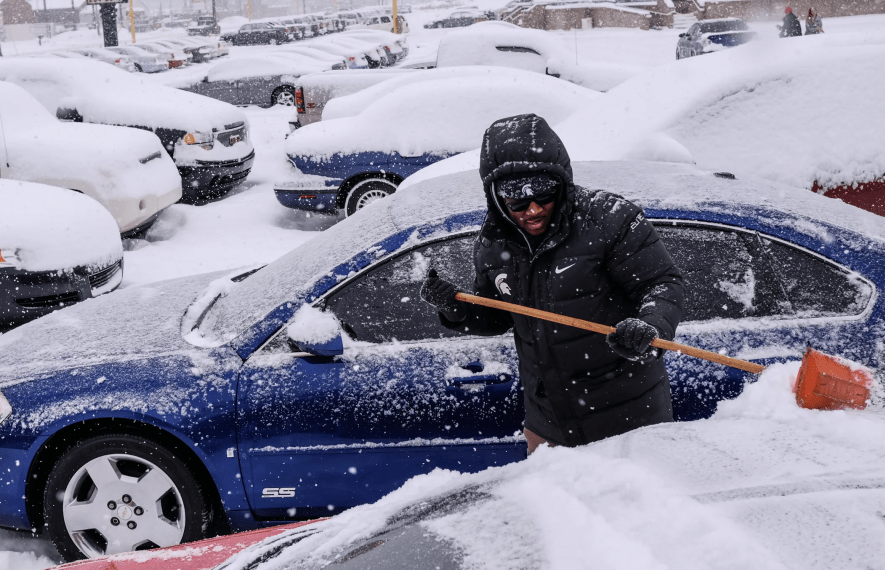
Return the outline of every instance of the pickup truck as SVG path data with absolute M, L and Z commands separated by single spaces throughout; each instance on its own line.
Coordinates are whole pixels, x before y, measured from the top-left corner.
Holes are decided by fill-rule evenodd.
M 194 36 L 198 35 L 207 36 L 220 34 L 220 27 L 217 21 L 212 16 L 207 16 L 203 17 L 198 17 L 196 26 L 186 28 L 189 35 Z

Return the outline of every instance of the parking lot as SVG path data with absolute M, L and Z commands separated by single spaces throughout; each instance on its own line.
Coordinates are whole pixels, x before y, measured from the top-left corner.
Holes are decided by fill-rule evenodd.
M 559 101 L 550 104 L 551 113 L 567 108 L 553 125 L 565 142 L 575 163 L 587 163 L 578 169 L 586 174 L 585 184 L 592 184 L 591 177 L 596 175 L 614 185 L 621 184 L 625 193 L 632 191 L 615 172 L 593 170 L 594 161 L 640 161 L 644 163 L 668 163 L 709 172 L 726 172 L 741 181 L 746 177 L 757 177 L 770 185 L 771 192 L 759 196 L 760 208 L 779 208 L 775 198 L 778 191 L 791 196 L 796 189 L 808 189 L 819 181 L 834 186 L 846 183 L 846 176 L 874 173 L 869 179 L 881 176 L 885 169 L 885 153 L 869 132 L 883 120 L 872 109 L 877 100 L 879 80 L 867 78 L 857 86 L 849 84 L 851 75 L 868 72 L 861 58 L 850 59 L 841 67 L 837 62 L 840 52 L 828 60 L 822 55 L 828 50 L 839 51 L 840 41 L 849 46 L 844 53 L 851 57 L 850 50 L 885 44 L 885 14 L 827 19 L 827 36 L 806 50 L 810 61 L 791 60 L 778 43 L 777 21 L 750 22 L 750 29 L 756 32 L 758 41 L 739 54 L 717 54 L 700 63 L 686 62 L 689 66 L 675 67 L 675 47 L 684 29 L 643 30 L 608 28 L 548 33 L 575 59 L 568 64 L 594 69 L 595 76 L 609 82 L 621 95 L 616 101 L 608 93 L 592 94 L 586 105 L 578 104 L 573 108 Z M 309 183 L 314 179 L 294 168 L 289 158 L 304 132 L 297 130 L 290 134 L 289 122 L 295 113 L 295 107 L 277 105 L 267 108 L 253 106 L 241 107 L 248 121 L 255 158 L 248 179 L 223 196 L 200 205 L 176 203 L 163 210 L 146 234 L 123 240 L 123 256 L 125 271 L 118 295 L 129 289 L 132 300 L 136 298 L 141 286 L 213 272 L 246 271 L 264 266 L 315 238 L 318 252 L 335 252 L 325 232 L 346 218 L 344 214 L 330 215 L 284 207 L 274 192 L 283 183 Z M 465 172 L 473 173 L 476 188 L 482 187 L 476 169 L 479 165 L 479 150 L 480 140 L 477 136 L 476 144 L 456 151 L 461 155 L 430 166 L 402 183 L 400 209 L 409 205 L 407 192 L 423 181 L 449 174 L 453 187 L 452 196 L 473 196 L 465 190 L 470 183 Z M 0 565 L 21 570 L 43 570 L 61 561 L 48 539 L 25 537 L 17 533 L 0 530 Z M 424 24 L 451 10 L 417 10 L 405 15 L 411 31 L 406 36 L 410 53 L 394 67 L 404 67 L 423 62 L 435 62 L 440 41 L 455 30 L 425 29 Z M 41 46 L 3 44 L 3 56 L 27 56 L 38 52 L 98 44 L 94 30 L 80 30 L 60 35 Z M 138 78 L 147 85 L 176 85 L 201 78 L 214 62 L 192 65 L 155 74 L 139 74 Z M 854 214 L 849 205 L 838 203 L 822 225 L 807 233 L 819 236 L 823 248 L 833 244 L 833 235 L 825 235 L 840 223 L 848 227 Z M 762 386 L 749 396 L 758 400 L 742 400 L 727 410 L 717 425 L 754 415 L 753 405 L 766 397 Z M 227 59 L 232 61 L 266 57 L 277 46 L 233 46 Z M 418 500 L 422 496 L 419 489 L 407 489 L 371 513 L 385 518 L 402 505 L 395 500 Z M 408 217 L 397 219 L 395 214 L 374 207 L 356 216 L 379 216 L 378 226 L 390 223 L 389 233 L 400 229 L 398 223 L 407 227 Z M 656 190 L 653 177 L 648 183 L 655 198 L 655 206 L 662 215 L 681 206 L 691 210 L 688 197 L 674 206 L 662 190 Z M 676 445 L 663 434 L 657 442 L 653 434 L 646 439 L 638 441 L 637 446 L 650 449 L 658 445 L 672 445 L 676 454 L 693 455 L 689 445 Z M 674 549 L 659 557 L 636 554 L 634 562 L 641 568 L 654 563 L 672 563 L 685 554 Z M 861 234 L 872 235 L 882 231 L 882 224 L 873 216 L 863 213 L 855 229 Z M 801 204 L 788 212 L 797 216 L 790 227 L 801 234 L 807 216 L 816 207 L 816 203 L 806 207 Z M 667 517 L 658 504 L 643 511 L 637 504 L 643 501 L 653 502 L 653 498 L 645 497 L 630 504 L 640 518 L 642 512 L 652 512 L 654 521 L 663 525 Z M 776 423 L 787 413 L 785 405 L 780 399 L 777 404 L 753 420 Z M 317 270 L 343 281 L 349 277 L 344 267 L 315 260 Z M 754 550 L 755 544 L 742 554 L 754 563 L 777 565 L 777 560 L 765 552 Z M 183 30 L 159 30 L 138 34 L 138 41 L 184 36 Z M 340 237 L 343 249 L 354 254 L 373 243 L 358 243 L 342 231 Z M 641 460 L 650 469 L 665 469 L 666 458 L 658 450 Z M 683 174 L 666 171 L 661 177 L 676 196 L 680 188 L 673 181 Z M 622 458 L 611 446 L 603 449 L 599 456 L 614 465 Z M 739 548 L 707 537 L 710 548 L 721 548 L 737 556 Z M 425 186 L 417 186 L 436 200 L 445 200 L 445 189 Z M 653 543 L 655 539 L 645 530 L 633 528 L 626 535 Z M 734 73 L 721 72 L 721 92 L 715 88 L 718 61 L 725 62 Z M 517 499 L 516 487 L 509 487 L 496 500 L 509 504 Z M 863 429 L 862 422 L 852 423 L 845 428 L 846 438 L 857 436 Z M 763 221 L 777 216 L 766 209 L 760 209 L 758 214 L 730 213 L 749 218 L 756 214 Z M 499 348 L 478 345 L 458 350 L 474 350 L 483 357 Z M 631 471 L 624 476 L 638 487 L 646 484 L 644 476 Z M 434 482 L 444 489 L 450 484 L 450 476 L 436 471 Z M 652 489 L 662 501 L 673 500 L 669 490 L 663 487 Z M 728 533 L 731 527 L 717 519 L 711 523 L 717 532 Z M 282 283 L 285 276 L 298 275 L 306 281 L 309 276 L 294 269 L 270 283 Z M 461 222 L 461 231 L 475 231 L 480 220 Z M 861 548 L 861 561 L 875 558 L 875 548 Z M 378 124 L 378 128 L 399 136 L 397 124 Z M 451 526 L 440 531 L 444 536 L 464 538 Z M 692 534 L 673 531 L 670 536 L 674 541 L 687 539 Z M 594 473 L 598 480 L 616 485 L 610 474 Z M 874 461 L 864 464 L 858 460 L 857 465 L 874 471 L 882 467 Z M 410 205 L 424 216 L 429 206 L 417 202 Z M 748 508 L 735 518 L 750 521 L 754 514 Z M 405 304 L 417 291 L 405 290 L 399 297 Z M 814 424 L 804 415 L 792 429 Z M 696 496 L 707 491 L 707 487 L 699 483 L 691 490 Z M 856 246 L 859 251 L 866 247 L 846 238 L 845 249 Z M 379 230 L 376 234 L 367 229 L 365 233 L 379 240 L 388 236 Z M 702 326 L 692 329 L 690 324 L 687 335 L 703 335 Z M 550 567 L 571 568 L 567 560 L 561 559 Z M 753 449 L 741 448 L 742 457 L 748 460 L 753 454 Z M 482 9 L 496 8 L 498 4 L 488 1 L 479 4 Z M 467 523 L 479 533 L 477 519 L 466 518 Z M 199 332 L 202 316 L 194 319 L 193 331 Z M 820 532 L 826 525 L 826 521 L 816 520 L 815 529 Z M 769 513 L 765 525 L 773 524 L 777 514 Z M 634 543 L 620 535 L 626 551 Z M 740 438 L 723 428 L 724 437 Z M 374 365 L 371 355 L 365 355 L 367 366 Z M 604 509 L 610 516 L 614 507 L 606 503 Z M 841 102 L 852 97 L 858 99 L 856 104 Z M 804 86 L 805 91 L 790 90 L 790 86 Z M 870 250 L 882 245 L 873 238 Z M 820 76 L 816 75 L 815 60 L 821 66 Z M 428 107 L 425 111 L 429 116 L 438 111 Z M 874 449 L 861 449 L 863 453 L 876 454 Z M 403 367 L 410 357 L 400 355 Z M 130 41 L 125 33 L 120 33 L 121 41 Z M 716 468 L 724 472 L 726 460 Z M 629 457 L 631 452 L 626 446 L 623 457 Z M 681 524 L 689 525 L 692 521 L 684 517 Z M 348 140 L 341 143 L 341 149 L 353 142 Z M 773 481 L 759 481 L 759 485 L 777 483 Z M 641 196 L 644 188 L 638 188 L 634 194 Z M 553 466 L 564 459 L 550 459 Z M 826 565 L 813 564 L 806 567 L 822 568 Z M 642 184 L 640 176 L 629 180 Z M 752 350 L 747 349 L 744 356 L 751 358 Z M 231 312 L 248 309 L 222 308 Z M 262 312 L 266 307 L 258 305 L 255 311 Z M 767 138 L 772 129 L 780 133 Z M 592 470 L 595 464 L 588 462 L 585 467 Z M 548 520 L 547 524 L 554 528 L 557 522 Z M 699 550 L 684 555 L 690 557 L 698 554 Z M 318 138 L 314 146 L 319 146 L 324 139 Z M 368 221 L 360 228 L 373 227 Z M 294 392 L 303 387 L 289 386 Z M 858 355 L 867 349 L 857 347 Z M 325 410 L 332 416 L 338 410 Z M 715 567 L 741 567 L 722 564 Z M 561 100 L 565 101 L 571 94 L 564 94 Z M 703 440 L 704 435 L 689 434 Z M 745 540 L 750 541 L 741 535 L 737 543 Z M 806 442 L 810 450 L 815 442 Z M 348 529 L 343 527 L 342 535 L 347 535 Z M 582 89 L 569 83 L 568 88 Z M 688 509 L 698 507 L 693 501 Z M 813 461 L 804 455 L 802 461 Z M 510 434 L 497 434 L 505 439 Z M 755 93 L 751 100 L 746 93 Z M 792 560 L 811 561 L 798 557 Z M 548 76 L 544 81 L 555 81 Z M 699 192 L 698 202 L 704 197 Z M 548 536 L 553 541 L 555 532 Z M 149 303 L 141 308 L 146 311 Z

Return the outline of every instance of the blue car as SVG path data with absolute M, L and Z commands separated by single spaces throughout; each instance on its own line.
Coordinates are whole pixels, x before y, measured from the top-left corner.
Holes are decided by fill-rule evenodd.
M 330 98 L 322 112 L 323 120 L 305 125 L 291 133 L 286 143 L 286 154 L 292 166 L 292 179 L 276 183 L 274 187 L 277 200 L 285 206 L 316 213 L 336 215 L 342 212 L 349 216 L 374 201 L 394 193 L 403 180 L 418 171 L 450 156 L 478 148 L 488 125 L 501 117 L 535 112 L 554 124 L 595 102 L 600 93 L 548 76 L 519 69 L 488 66 L 461 66 L 391 75 L 385 80 L 346 96 Z
M 415 475 L 438 468 L 475 471 L 524 459 L 522 396 L 512 335 L 470 338 L 441 327 L 434 309 L 418 297 L 429 266 L 468 290 L 473 278 L 472 247 L 487 207 L 475 170 L 430 179 L 378 202 L 260 270 L 193 276 L 117 292 L 64 309 L 0 337 L 0 526 L 47 532 L 66 560 L 175 544 L 212 534 L 322 516 L 378 499 Z M 800 189 L 702 172 L 691 166 L 655 163 L 574 163 L 576 183 L 615 191 L 643 205 L 684 274 L 687 286 L 686 316 L 675 340 L 764 364 L 800 358 L 807 344 L 878 369 L 882 365 L 879 345 L 885 320 L 885 230 L 878 216 Z M 710 417 L 720 400 L 735 397 L 754 376 L 675 353 L 666 354 L 677 420 L 687 421 Z
M 692 25 L 687 32 L 679 34 L 676 51 L 676 59 L 680 59 L 717 51 L 741 45 L 755 39 L 756 32 L 751 31 L 745 22 L 736 18 L 717 19 L 705 20 Z

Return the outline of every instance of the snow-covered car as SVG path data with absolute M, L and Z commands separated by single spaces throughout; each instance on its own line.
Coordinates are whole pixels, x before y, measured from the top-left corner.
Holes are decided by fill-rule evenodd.
M 180 85 L 181 89 L 237 105 L 255 105 L 266 107 L 277 105 L 292 106 L 296 104 L 295 90 L 298 78 L 302 75 L 330 69 L 346 69 L 345 63 L 340 60 L 335 64 L 294 53 L 272 53 L 257 57 L 244 57 L 218 63 L 212 66 L 202 79 L 188 85 Z
M 157 137 L 145 131 L 105 125 L 68 124 L 60 122 L 23 89 L 11 83 L 0 81 L 0 158 L 0 178 L 34 182 L 56 186 L 84 194 L 95 200 L 108 210 L 117 224 L 119 233 L 127 236 L 139 234 L 152 224 L 162 210 L 178 201 L 182 195 L 182 183 L 174 164 L 166 153 Z M 96 62 L 85 62 L 125 75 L 127 73 Z
M 190 93 L 142 80 L 137 76 L 89 60 L 60 62 L 41 60 L 39 64 L 4 57 L 0 61 L 0 79 L 17 84 L 33 95 L 48 111 L 63 120 L 126 126 L 153 132 L 178 168 L 185 200 L 197 202 L 221 196 L 245 179 L 249 174 L 255 155 L 245 114 L 234 106 Z
M 179 45 L 185 52 L 193 55 L 194 63 L 200 63 L 208 61 L 217 57 L 216 53 L 218 49 L 218 42 L 208 38 L 186 37 L 179 37 L 171 39 L 165 40 L 168 44 Z
M 79 570 L 136 570 L 174 560 L 174 570 L 248 570 L 252 568 L 371 570 L 411 570 L 416 568 L 521 570 L 546 568 L 619 570 L 627 568 L 681 568 L 685 569 L 774 568 L 862 570 L 876 567 L 885 556 L 885 531 L 879 521 L 885 505 L 883 458 L 877 444 L 885 434 L 881 414 L 842 414 L 798 409 L 788 390 L 796 365 L 771 371 L 706 422 L 659 424 L 576 449 L 542 448 L 526 461 L 474 474 L 440 471 L 417 477 L 375 504 L 358 507 L 328 520 L 262 530 L 269 536 L 237 535 L 184 547 L 120 556 L 75 567 Z
M 125 56 L 131 60 L 136 71 L 147 73 L 154 73 L 168 70 L 169 66 L 168 61 L 162 56 L 151 52 L 136 46 L 114 46 L 104 48 L 106 49 Z
M 743 21 L 737 18 L 723 18 L 706 20 L 694 24 L 685 32 L 679 34 L 676 50 L 676 59 L 680 59 L 713 52 L 744 44 L 755 39 L 757 33 L 750 30 L 749 26 Z
M 299 77 L 295 88 L 296 106 L 296 111 L 289 120 L 290 132 L 296 129 L 321 120 L 323 111 L 328 101 L 334 98 L 352 94 L 412 70 L 386 68 L 384 69 L 370 70 L 327 71 L 320 73 L 313 73 Z
M 471 65 L 490 65 L 516 68 L 554 76 L 599 91 L 607 91 L 643 70 L 633 65 L 590 61 L 575 65 L 575 54 L 564 47 L 561 38 L 546 31 L 522 28 L 506 22 L 482 22 L 468 28 L 447 33 L 440 41 L 437 56 L 436 67 L 445 67 Z
M 408 33 L 409 29 L 406 20 L 401 16 L 397 16 L 397 29 L 394 28 L 394 23 L 392 15 L 381 15 L 377 16 L 373 16 L 364 20 L 361 24 L 349 29 L 372 29 L 395 33 Z
M 73 48 L 68 51 L 111 64 L 124 70 L 130 72 L 135 70 L 134 65 L 127 56 L 102 48 Z
M 332 53 L 339 50 L 323 50 L 300 43 L 299 44 L 279 46 L 268 53 L 294 54 L 325 62 L 339 70 L 338 64 L 342 64 L 349 69 L 367 68 L 368 66 L 363 55 L 359 54 L 361 60 L 354 56 L 346 56 L 342 53 Z
M 467 337 L 440 327 L 437 311 L 418 296 L 429 266 L 467 290 L 474 279 L 473 248 L 488 207 L 476 170 L 423 181 L 328 229 L 264 268 L 200 275 L 126 289 L 69 308 L 0 336 L 0 458 L 0 526 L 47 532 L 66 559 L 120 552 L 151 543 L 161 546 L 202 538 L 219 526 L 238 531 L 333 514 L 378 500 L 418 474 L 432 474 L 408 484 L 445 494 L 445 478 L 524 460 L 522 400 L 513 335 Z M 817 348 L 880 371 L 884 365 L 880 333 L 885 324 L 885 228 L 880 217 L 800 189 L 752 178 L 732 180 L 685 164 L 572 162 L 575 184 L 622 194 L 642 206 L 687 280 L 685 315 L 675 340 L 770 366 L 795 366 L 811 338 Z M 612 525 L 621 529 L 618 505 L 653 509 L 636 523 L 656 548 L 723 556 L 711 543 L 737 536 L 696 517 L 700 504 L 721 505 L 730 497 L 745 496 L 746 517 L 760 521 L 759 499 L 781 497 L 767 523 L 803 542 L 795 556 L 808 552 L 807 520 L 856 538 L 840 546 L 839 553 L 883 548 L 880 504 L 867 502 L 881 490 L 883 429 L 879 412 L 792 411 L 805 420 L 796 431 L 777 429 L 783 398 L 793 398 L 787 377 L 778 386 L 784 394 L 746 389 L 750 405 L 726 418 L 725 426 L 746 425 L 712 445 L 713 422 L 756 376 L 674 352 L 665 353 L 677 420 L 714 419 L 693 424 L 656 426 L 583 449 L 543 450 L 523 467 L 540 480 L 571 481 L 598 508 L 614 500 Z M 539 497 L 516 484 L 514 502 L 529 508 L 550 505 L 552 521 L 579 515 L 563 545 L 603 548 L 625 538 L 623 529 L 606 540 L 583 540 L 611 529 L 576 505 L 571 492 Z M 532 516 L 496 509 L 473 520 L 469 533 L 480 546 L 495 540 L 497 554 L 524 547 L 521 533 L 537 533 Z M 859 489 L 859 483 L 870 488 L 850 504 L 867 512 L 867 524 L 833 525 L 840 487 Z M 696 454 L 672 454 L 670 466 L 690 479 L 654 480 L 674 473 L 663 464 L 643 470 L 625 465 L 625 457 L 666 459 L 684 441 Z M 610 568 L 657 566 L 642 550 L 621 548 L 608 559 Z M 829 557 L 831 533 L 799 568 L 845 568 Z M 785 517 L 775 509 L 817 496 L 822 510 L 800 509 Z M 364 508 L 338 519 L 380 524 L 389 517 L 364 517 Z M 515 559 L 522 569 L 533 551 L 562 552 L 532 544 Z M 504 476 L 515 467 L 490 470 L 478 478 Z M 744 557 L 727 556 L 728 568 L 743 568 Z M 855 568 L 875 567 L 874 558 L 863 555 Z M 809 473 L 821 477 L 802 484 L 796 476 Z M 750 446 L 749 463 L 733 454 Z M 612 463 L 604 461 L 594 449 L 611 452 Z M 828 441 L 825 459 L 814 441 Z M 188 560 L 175 558 L 170 567 L 182 569 Z M 661 434 L 640 446 L 642 434 Z M 558 529 L 540 544 L 555 544 Z M 695 568 L 717 567 L 703 559 Z M 679 493 L 698 497 L 676 502 Z M 757 421 L 767 413 L 775 423 Z M 598 485 L 580 477 L 600 477 Z
M 79 193 L 55 187 L 3 178 L 0 182 L 0 263 L 0 333 L 62 308 L 116 289 L 123 280 L 123 251 L 117 223 L 108 211 L 96 201 Z
M 193 62 L 193 56 L 187 53 L 179 46 L 160 41 L 144 42 L 138 44 L 140 49 L 148 51 L 164 58 L 168 63 L 170 69 L 181 67 Z
M 214 17 L 210 16 L 200 16 L 197 20 L 195 25 L 187 28 L 187 33 L 192 36 L 202 36 L 219 35 L 221 32 L 221 27 Z
M 407 56 L 409 52 L 406 36 L 386 31 L 370 29 L 365 29 L 358 28 L 354 29 L 349 29 L 341 36 L 355 38 L 375 44 L 382 47 L 387 56 L 392 59 L 391 64 L 401 60 Z
M 308 47 L 315 50 L 325 52 L 332 55 L 337 55 L 343 57 L 350 69 L 366 69 L 370 68 L 369 59 L 365 52 L 361 49 L 342 45 L 327 41 L 317 40 L 310 40 L 312 41 L 298 43 L 298 47 Z
M 438 19 L 430 21 L 424 24 L 424 28 L 446 28 L 470 26 L 478 22 L 488 20 L 487 14 L 478 10 L 458 10 Z
M 239 28 L 237 33 L 224 39 L 231 42 L 234 46 L 257 45 L 277 45 L 289 41 L 289 35 L 285 28 L 280 24 L 272 22 L 256 22 L 245 24 Z
M 371 202 L 393 193 L 401 181 L 415 172 L 447 157 L 479 147 L 484 130 L 497 118 L 535 112 L 554 124 L 595 101 L 601 94 L 572 84 L 521 70 L 496 67 L 469 66 L 457 68 L 405 71 L 392 78 L 350 95 L 329 100 L 323 113 L 323 120 L 296 130 L 287 139 L 285 149 L 293 168 L 292 179 L 275 183 L 276 198 L 287 207 L 334 215 L 343 212 L 349 216 Z
M 364 54 L 367 59 L 369 68 L 387 67 L 394 63 L 387 56 L 385 51 L 378 41 L 368 41 L 362 38 L 354 37 L 348 37 L 346 32 L 331 38 L 324 38 L 318 41 L 327 42 Z M 320 50 L 313 41 L 307 44 Z

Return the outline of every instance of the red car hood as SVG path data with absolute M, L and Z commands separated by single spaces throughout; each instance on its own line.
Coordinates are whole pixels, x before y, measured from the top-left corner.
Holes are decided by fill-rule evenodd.
M 58 570 L 210 570 L 247 547 L 290 530 L 314 523 L 319 521 L 307 521 L 234 534 L 155 550 L 132 552 L 96 559 L 80 561 L 58 566 Z

